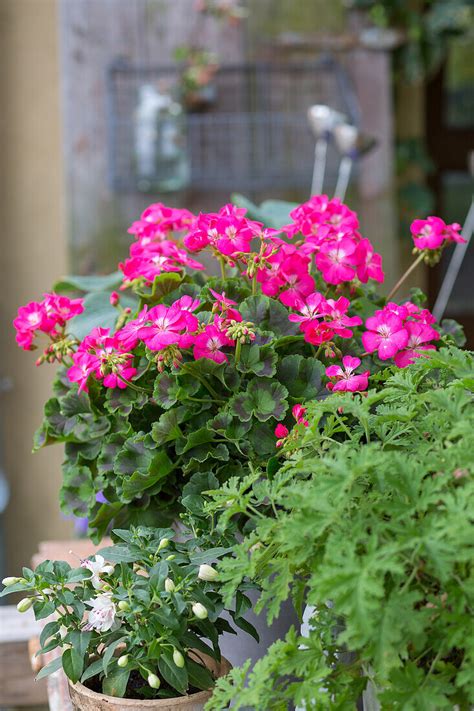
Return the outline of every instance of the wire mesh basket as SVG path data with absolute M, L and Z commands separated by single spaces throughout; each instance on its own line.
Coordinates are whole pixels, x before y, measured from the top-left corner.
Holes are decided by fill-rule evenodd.
M 272 62 L 221 67 L 213 80 L 208 110 L 202 113 L 174 110 L 174 118 L 156 120 L 149 143 L 149 150 L 160 141 L 174 141 L 176 150 L 168 150 L 168 160 L 150 160 L 145 181 L 137 154 L 137 145 L 146 147 L 145 138 L 137 144 L 137 109 L 143 87 L 153 87 L 163 95 L 175 95 L 179 82 L 179 72 L 176 67 L 136 67 L 123 63 L 116 63 L 109 68 L 108 77 L 110 159 L 109 164 L 111 187 L 118 192 L 156 191 L 157 186 L 170 190 L 186 187 L 207 191 L 218 190 L 243 190 L 247 192 L 278 188 L 291 189 L 310 185 L 313 164 L 314 142 L 306 117 L 308 107 L 316 103 L 324 103 L 345 114 L 354 123 L 358 123 L 358 106 L 352 85 L 344 68 L 334 57 L 325 55 L 312 62 L 276 64 Z M 328 156 L 328 176 L 335 172 L 337 156 Z

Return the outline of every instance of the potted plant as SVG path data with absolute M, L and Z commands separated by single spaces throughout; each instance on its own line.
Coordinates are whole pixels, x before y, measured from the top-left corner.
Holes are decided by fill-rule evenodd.
M 272 617 L 289 594 L 302 612 L 307 607 L 303 636 L 295 628 L 273 645 L 248 675 L 249 666 L 233 670 L 229 678 L 221 681 L 207 709 L 222 709 L 229 698 L 235 699 L 235 708 L 335 708 L 354 709 L 364 688 L 364 709 L 469 709 L 474 703 L 472 676 L 474 632 L 472 622 L 474 468 L 472 454 L 474 443 L 474 354 L 450 346 L 426 354 L 406 369 L 386 368 L 366 394 L 336 391 L 326 399 L 307 406 L 306 425 L 298 425 L 286 437 L 280 450 L 286 463 L 273 479 L 233 481 L 214 493 L 206 508 L 214 517 L 222 512 L 219 526 L 225 528 L 229 509 L 223 503 L 232 497 L 234 515 L 246 515 L 255 526 L 236 550 L 238 565 L 230 558 L 219 567 L 227 595 L 247 573 L 259 582 L 263 591 L 259 604 Z M 269 501 L 272 505 L 272 516 L 265 515 Z
M 62 667 L 69 680 L 71 701 L 76 711 L 111 709 L 202 709 L 209 698 L 215 679 L 229 671 L 230 665 L 220 654 L 219 637 L 223 631 L 232 631 L 232 626 L 221 616 L 225 608 L 215 567 L 208 563 L 224 553 L 225 549 L 202 550 L 194 538 L 180 543 L 173 540 L 174 530 L 140 527 L 113 531 L 118 542 L 74 568 L 62 561 L 47 561 L 39 565 L 34 572 L 25 568 L 22 577 L 6 579 L 3 595 L 18 591 L 27 594 L 17 605 L 21 613 L 32 607 L 38 620 L 55 615 L 44 627 L 41 637 L 41 654 L 60 648 L 63 653 L 43 668 L 38 677 L 46 676 Z M 239 590 L 236 607 L 229 614 L 236 622 L 250 603 L 243 592 Z
M 217 88 L 214 81 L 219 65 L 215 54 L 199 47 L 184 45 L 177 48 L 174 54 L 175 60 L 182 65 L 179 90 L 180 100 L 189 112 L 196 113 L 207 110 L 215 104 L 217 97 Z
M 266 211 L 260 208 L 258 221 L 248 217 L 244 208 L 228 204 L 215 213 L 197 215 L 160 204 L 151 205 L 128 230 L 135 238 L 118 272 L 105 277 L 69 277 L 59 282 L 52 293 L 19 309 L 15 324 L 19 346 L 30 351 L 46 336 L 47 342 L 36 363 L 59 362 L 52 398 L 46 403 L 44 420 L 35 437 L 35 449 L 59 442 L 66 446 L 60 502 L 64 512 L 89 519 L 89 536 L 97 542 L 110 530 L 140 526 L 190 525 L 213 546 L 229 547 L 248 530 L 249 519 L 233 507 L 232 497 L 227 498 L 227 517 L 232 525 L 221 534 L 204 508 L 204 492 L 253 475 L 273 477 L 283 464 L 280 450 L 294 421 L 304 424 L 306 402 L 328 397 L 327 384 L 335 390 L 365 390 L 392 360 L 401 368 L 435 347 L 443 331 L 424 307 L 419 293 L 400 306 L 391 300 L 403 283 L 403 276 L 386 299 L 372 285 L 384 279 L 380 256 L 360 233 L 357 215 L 338 200 L 317 195 L 301 206 L 276 205 L 278 212 L 291 211 L 278 225 L 269 229 Z M 413 222 L 416 258 L 407 275 L 422 261 L 435 261 L 444 245 L 460 240 L 459 225 L 447 225 L 437 217 Z M 203 276 L 204 264 L 195 258 L 202 253 L 211 274 L 219 271 L 220 276 Z M 296 618 L 287 613 L 286 627 Z

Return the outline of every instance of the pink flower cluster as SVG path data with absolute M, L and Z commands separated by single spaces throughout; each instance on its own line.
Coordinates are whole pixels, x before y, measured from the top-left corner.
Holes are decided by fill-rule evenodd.
M 341 391 L 358 392 L 366 390 L 368 386 L 368 378 L 370 374 L 368 370 L 356 375 L 355 371 L 361 364 L 361 359 L 347 355 L 342 358 L 342 367 L 338 365 L 332 365 L 326 368 L 326 375 L 331 379 L 327 386 L 330 391 Z
M 124 275 L 124 289 L 136 280 L 143 280 L 148 285 L 152 284 L 156 276 L 164 272 L 179 272 L 185 267 L 201 270 L 204 266 L 190 257 L 186 250 L 179 247 L 175 239 L 168 239 L 176 232 L 180 232 L 188 228 L 196 218 L 189 211 L 169 208 L 159 203 L 150 206 L 143 213 L 140 220 L 133 223 L 128 232 L 135 235 L 136 241 L 130 246 L 130 257 L 119 265 Z
M 320 292 L 314 292 L 304 300 L 296 300 L 294 308 L 300 313 L 293 313 L 288 316 L 289 320 L 300 324 L 300 329 L 304 334 L 305 340 L 315 346 L 332 340 L 337 336 L 344 338 L 351 338 L 353 334 L 352 328 L 362 324 L 362 319 L 357 316 L 348 316 L 350 301 L 345 297 L 340 297 L 337 301 L 333 299 L 326 299 Z
M 221 295 L 212 292 L 217 298 L 213 308 L 213 321 L 202 326 L 194 313 L 201 303 L 189 296 L 183 296 L 170 306 L 160 304 L 150 309 L 145 306 L 135 319 L 128 322 L 114 334 L 110 335 L 109 329 L 96 328 L 81 342 L 73 356 L 73 365 L 68 371 L 69 381 L 79 383 L 79 390 L 87 390 L 89 377 L 93 375 L 97 380 L 102 380 L 104 386 L 110 388 L 125 388 L 127 384 L 136 374 L 137 370 L 133 365 L 133 351 L 141 342 L 151 351 L 158 354 L 158 363 L 165 352 L 170 354 L 170 361 L 174 366 L 178 366 L 182 357 L 180 351 L 192 349 L 194 360 L 206 358 L 218 363 L 227 362 L 229 357 L 221 350 L 225 347 L 233 347 L 236 341 L 228 336 L 227 332 L 232 323 L 243 321 L 240 313 L 231 307 L 235 303 Z
M 331 200 L 325 195 L 313 197 L 290 213 L 294 222 L 283 229 L 290 238 L 301 233 L 305 240 L 302 249 L 303 253 L 315 256 L 316 266 L 326 283 L 336 285 L 356 279 L 365 284 L 370 278 L 382 283 L 384 279 L 381 256 L 375 252 L 372 245 L 368 239 L 363 239 L 359 232 L 359 222 L 356 214 L 336 198 Z
M 98 380 L 102 380 L 105 387 L 110 388 L 118 387 L 122 389 L 128 386 L 124 380 L 130 380 L 137 372 L 136 368 L 132 366 L 133 356 L 122 348 L 121 344 L 116 334 L 110 336 L 110 329 L 98 328 L 93 329 L 90 333 L 79 345 L 78 349 L 73 355 L 73 366 L 68 369 L 68 377 L 71 382 L 77 382 L 79 386 L 79 392 L 89 390 L 87 385 L 89 376 L 94 375 Z
M 19 308 L 17 316 L 13 322 L 16 332 L 16 339 L 19 346 L 25 350 L 31 350 L 37 332 L 42 332 L 49 335 L 53 339 L 58 337 L 66 322 L 84 311 L 83 299 L 72 299 L 52 293 L 44 294 L 43 302 L 31 302 Z
M 263 232 L 263 224 L 245 218 L 246 210 L 227 203 L 216 213 L 200 214 L 184 239 L 184 244 L 191 252 L 199 252 L 208 246 L 213 247 L 217 252 L 226 257 L 236 259 L 243 254 L 249 253 L 252 239 Z
M 415 246 L 420 250 L 435 250 L 440 248 L 451 242 L 462 243 L 466 241 L 459 233 L 461 227 L 458 223 L 454 223 L 447 225 L 441 218 L 432 216 L 425 219 L 418 219 L 413 221 L 410 228 Z
M 373 316 L 368 318 L 366 322 L 367 331 L 363 332 L 362 339 L 364 347 L 369 354 L 376 351 L 380 360 L 394 359 L 397 367 L 405 367 L 414 361 L 420 355 L 419 351 L 430 350 L 436 347 L 429 342 L 439 339 L 439 334 L 433 327 L 436 318 L 426 309 L 421 309 L 410 301 L 400 305 L 389 301 L 384 308 L 375 312 Z

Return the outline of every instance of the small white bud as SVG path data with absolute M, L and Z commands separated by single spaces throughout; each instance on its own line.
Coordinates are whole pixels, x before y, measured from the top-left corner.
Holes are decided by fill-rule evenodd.
M 130 606 L 128 602 L 124 600 L 120 600 L 118 604 L 118 609 L 123 612 L 129 611 L 130 610 Z
M 200 603 L 194 603 L 192 606 L 192 610 L 195 616 L 199 619 L 203 620 L 207 618 L 208 616 L 208 612 L 205 606 Z
M 151 688 L 157 689 L 159 688 L 161 684 L 160 680 L 157 675 L 153 674 L 149 674 L 147 679 L 148 683 Z
M 2 580 L 2 584 L 6 587 L 12 586 L 12 585 L 16 584 L 22 580 L 21 578 L 15 577 L 7 577 Z
M 125 668 L 128 664 L 128 662 L 129 658 L 128 655 L 123 655 L 119 657 L 117 661 L 117 665 L 121 668 Z
M 173 660 L 176 666 L 180 668 L 184 668 L 185 662 L 184 658 L 182 654 L 179 650 L 175 649 L 174 648 L 173 655 Z
M 159 551 L 165 548 L 169 545 L 169 541 L 170 542 L 168 538 L 162 538 L 160 542 L 157 550 Z
M 165 588 L 166 592 L 171 593 L 175 591 L 175 585 L 172 579 L 168 578 L 166 578 L 165 581 Z
M 27 598 L 23 598 L 17 605 L 17 610 L 21 613 L 23 613 L 27 611 L 32 607 L 33 603 L 33 598 L 29 597 Z
M 203 564 L 199 566 L 198 578 L 202 580 L 211 582 L 215 581 L 218 577 L 218 572 L 211 565 Z

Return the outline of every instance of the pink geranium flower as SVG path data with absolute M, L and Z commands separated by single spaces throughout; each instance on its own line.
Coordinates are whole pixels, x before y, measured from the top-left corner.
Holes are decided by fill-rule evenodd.
M 446 224 L 441 218 L 435 217 L 429 217 L 425 220 L 418 219 L 413 221 L 410 228 L 415 246 L 419 249 L 437 249 L 441 247 L 445 239 Z
M 126 323 L 120 330 L 116 332 L 115 336 L 122 348 L 126 351 L 131 351 L 138 343 L 140 339 L 138 334 L 140 330 L 145 324 L 148 318 L 148 306 L 145 305 L 136 318 Z
M 386 360 L 393 357 L 396 353 L 406 347 L 408 340 L 408 332 L 404 326 L 402 319 L 393 312 L 384 310 L 378 310 L 374 316 L 368 318 L 366 322 L 367 331 L 362 334 L 362 342 L 367 352 L 371 353 L 377 350 L 380 360 Z
M 344 356 L 342 360 L 342 367 L 338 365 L 332 365 L 326 368 L 326 375 L 334 381 L 327 384 L 327 389 L 335 391 L 341 391 L 358 392 L 366 390 L 368 386 L 368 378 L 370 374 L 368 370 L 360 374 L 356 374 L 355 371 L 360 365 L 362 361 L 358 358 L 349 356 Z
M 439 334 L 436 330 L 425 324 L 417 322 L 408 322 L 404 325 L 408 333 L 408 340 L 405 349 L 395 354 L 394 359 L 395 363 L 398 367 L 403 368 L 414 362 L 416 358 L 420 357 L 421 353 L 418 351 L 431 350 L 436 347 L 428 342 L 439 339 Z
M 221 349 L 226 346 L 231 346 L 235 342 L 228 338 L 224 332 L 219 330 L 217 326 L 210 324 L 205 327 L 204 331 L 200 333 L 196 336 L 193 354 L 195 359 L 207 358 L 217 363 L 228 362 L 227 356 L 223 353 Z
M 159 351 L 173 344 L 179 344 L 185 330 L 194 331 L 197 329 L 199 323 L 197 318 L 188 311 L 173 307 L 168 307 L 162 304 L 152 308 L 148 313 L 147 321 L 150 325 L 141 327 L 138 332 L 138 336 L 146 345 L 151 351 Z
M 84 310 L 83 299 L 73 299 L 53 293 L 46 293 L 42 302 L 32 302 L 18 309 L 18 314 L 13 323 L 17 332 L 16 337 L 17 342 L 23 349 L 28 350 L 33 346 L 34 337 L 38 331 L 45 333 L 54 338 L 59 336 L 58 327 L 62 329 L 68 320 L 79 314 Z
M 320 252 L 316 255 L 316 265 L 321 272 L 324 280 L 328 283 L 336 285 L 353 279 L 355 275 L 355 266 L 357 263 L 357 258 L 355 254 L 356 248 L 356 243 L 350 239 L 346 238 L 339 241 L 332 241 L 321 244 Z
M 92 355 L 83 351 L 79 351 L 73 354 L 73 361 L 74 365 L 68 369 L 67 374 L 69 381 L 74 383 L 78 383 L 80 392 L 89 390 L 87 385 L 89 376 L 93 374 L 97 364 L 96 358 Z
M 367 283 L 370 278 L 380 283 L 384 282 L 384 273 L 382 267 L 382 259 L 381 255 L 375 252 L 370 240 L 366 239 L 362 239 L 357 245 L 355 253 L 357 268 L 357 278 L 363 283 Z
M 336 301 L 330 298 L 324 302 L 321 307 L 321 311 L 324 316 L 326 324 L 331 328 L 335 335 L 345 338 L 350 338 L 353 334 L 352 328 L 362 324 L 362 320 L 359 316 L 349 317 L 347 314 L 350 304 L 349 298 L 341 297 Z
M 308 271 L 309 259 L 296 254 L 293 254 L 282 261 L 280 268 L 280 272 L 281 276 L 284 280 L 284 289 L 279 297 L 283 304 L 292 308 L 303 299 L 314 291 L 315 285 L 314 279 L 310 275 Z
M 289 320 L 293 322 L 300 323 L 300 329 L 304 331 L 310 324 L 318 324 L 320 318 L 323 318 L 322 307 L 326 302 L 322 294 L 318 292 L 310 293 L 304 300 L 296 300 L 293 308 L 297 310 L 300 314 L 293 313 L 288 316 Z

